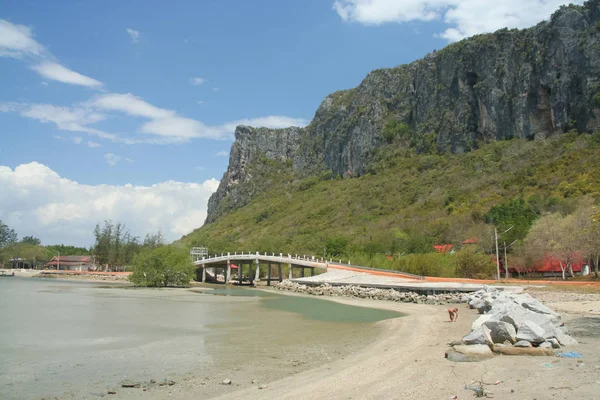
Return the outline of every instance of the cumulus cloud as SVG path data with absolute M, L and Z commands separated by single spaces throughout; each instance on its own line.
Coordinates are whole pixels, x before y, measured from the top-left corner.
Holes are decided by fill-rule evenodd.
M 218 188 L 218 181 L 214 179 L 207 180 L 202 183 L 189 183 L 168 181 L 149 186 L 122 185 L 85 185 L 60 176 L 53 170 L 42 164 L 34 162 L 18 166 L 14 169 L 0 165 L 0 185 L 4 190 L 0 191 L 0 206 L 3 222 L 15 229 L 21 236 L 30 234 L 38 237 L 46 244 L 61 243 L 84 246 L 93 245 L 93 230 L 96 223 L 108 219 L 125 223 L 133 234 L 142 237 L 147 233 L 161 230 L 168 240 L 174 240 L 202 225 L 206 216 L 207 199 Z
M 73 137 L 72 140 L 73 143 L 76 144 L 81 144 L 83 139 L 80 137 Z
M 98 88 L 102 86 L 102 83 L 94 79 L 71 70 L 55 62 L 43 62 L 43 63 L 30 67 L 41 75 L 44 78 L 61 82 L 68 84 L 84 86 L 94 88 Z
M 562 0 L 413 0 L 336 0 L 333 4 L 333 8 L 344 21 L 353 21 L 368 25 L 375 25 L 394 22 L 401 23 L 412 21 L 442 21 L 451 26 L 438 35 L 450 41 L 456 41 L 475 34 L 490 32 L 506 27 L 511 28 L 522 28 L 534 25 L 542 18 L 546 18 L 561 5 L 568 3 Z M 584 0 L 577 0 L 572 3 L 582 4 Z
M 131 41 L 131 42 L 135 44 L 139 42 L 140 32 L 138 31 L 133 29 L 127 28 L 126 31 L 130 37 Z
M 111 166 L 115 166 L 116 165 L 120 162 L 121 158 L 121 157 L 116 155 L 112 153 L 106 153 L 104 156 L 104 158 L 107 164 Z
M 87 143 L 88 147 L 92 148 L 103 147 L 100 144 L 92 141 L 88 141 Z
M 191 84 L 196 86 L 204 84 L 206 82 L 205 79 L 204 79 L 200 77 L 193 77 L 195 78 L 190 78 L 190 82 Z

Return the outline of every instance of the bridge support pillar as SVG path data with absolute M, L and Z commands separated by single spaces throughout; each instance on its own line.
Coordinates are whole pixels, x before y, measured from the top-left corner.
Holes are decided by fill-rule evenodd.
M 256 286 L 256 283 L 260 281 L 260 263 L 259 259 L 256 259 L 256 271 L 255 276 L 254 283 Z
M 311 271 L 311 277 L 314 276 L 315 272 L 315 268 L 314 267 L 310 269 Z
M 305 269 L 304 265 L 301 269 L 301 276 L 302 278 L 305 277 Z
M 225 284 L 229 284 L 231 275 L 231 263 L 229 259 L 227 261 L 227 268 L 225 278 Z
M 278 279 L 280 283 L 281 283 L 283 279 L 282 274 L 282 267 L 281 263 L 276 264 L 278 265 Z
M 267 270 L 267 286 L 270 286 L 271 284 L 271 272 L 272 266 L 271 268 L 271 263 L 268 263 Z
M 293 278 L 293 264 L 290 263 L 289 266 L 290 267 L 289 270 L 289 280 L 292 280 Z
M 201 281 L 202 283 L 206 282 L 206 269 L 204 264 L 202 264 L 202 277 Z
M 239 284 L 241 287 L 242 283 L 243 267 L 243 262 L 239 262 L 238 265 L 238 278 Z
M 252 285 L 254 284 L 253 273 L 253 263 L 251 260 L 248 264 L 249 268 L 248 276 L 250 283 L 250 285 Z

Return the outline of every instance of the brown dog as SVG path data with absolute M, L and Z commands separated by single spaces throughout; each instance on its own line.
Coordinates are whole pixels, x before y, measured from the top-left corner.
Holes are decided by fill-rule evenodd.
M 458 308 L 450 308 L 446 311 L 448 311 L 449 317 L 451 322 L 456 322 L 457 318 L 458 320 L 458 315 L 459 311 Z

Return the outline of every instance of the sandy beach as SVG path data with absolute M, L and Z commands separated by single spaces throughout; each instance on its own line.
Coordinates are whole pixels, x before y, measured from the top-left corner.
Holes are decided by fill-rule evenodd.
M 576 350 L 584 354 L 580 360 L 555 357 L 497 356 L 486 361 L 474 363 L 453 363 L 443 358 L 448 342 L 459 339 L 470 331 L 471 323 L 477 318 L 477 312 L 461 305 L 459 321 L 453 324 L 447 321 L 446 306 L 392 303 L 379 301 L 333 298 L 329 300 L 351 305 L 386 309 L 407 313 L 406 317 L 377 322 L 384 329 L 384 333 L 363 349 L 346 357 L 309 370 L 270 382 L 260 382 L 264 389 L 259 389 L 258 383 L 243 382 L 244 389 L 237 387 L 235 381 L 224 389 L 220 382 L 209 382 L 194 378 L 171 387 L 157 388 L 148 393 L 122 392 L 123 398 L 184 399 L 195 398 L 202 392 L 206 394 L 206 386 L 219 385 L 217 399 L 425 399 L 473 398 L 473 392 L 465 390 L 465 385 L 482 380 L 488 384 L 485 388 L 497 398 L 538 399 L 596 399 L 600 390 L 600 379 L 596 376 L 600 368 L 600 340 L 596 332 L 600 322 L 592 317 L 589 310 L 599 308 L 600 300 L 596 298 L 583 303 L 573 302 L 563 296 L 561 302 L 547 304 L 562 312 L 564 320 L 580 343 Z
M 382 309 L 400 312 L 407 316 L 377 322 L 378 333 L 373 336 L 370 343 L 364 343 L 355 350 L 350 349 L 341 356 L 311 362 L 309 368 L 295 368 L 290 365 L 280 366 L 279 374 L 269 374 L 257 367 L 235 368 L 231 371 L 198 375 L 192 372 L 178 378 L 173 386 L 152 385 L 147 391 L 134 388 L 116 388 L 116 393 L 110 398 L 127 399 L 178 399 L 201 398 L 234 399 L 425 399 L 473 398 L 473 393 L 464 387 L 483 380 L 487 391 L 493 393 L 495 398 L 538 399 L 596 399 L 600 390 L 600 326 L 600 295 L 535 290 L 530 293 L 561 314 L 564 322 L 580 344 L 575 350 L 584 355 L 579 360 L 557 357 L 499 356 L 477 363 L 454 363 L 443 358 L 449 342 L 460 339 L 469 332 L 472 323 L 479 315 L 464 304 L 458 305 L 461 315 L 456 323 L 449 323 L 446 310 L 448 305 L 431 305 L 336 297 L 318 297 L 326 300 L 354 306 Z M 290 354 L 278 354 L 274 347 L 273 363 L 289 359 Z M 277 291 L 278 294 L 316 298 L 308 295 Z M 223 379 L 231 379 L 231 385 L 222 385 Z M 189 289 L 174 289 L 181 292 Z

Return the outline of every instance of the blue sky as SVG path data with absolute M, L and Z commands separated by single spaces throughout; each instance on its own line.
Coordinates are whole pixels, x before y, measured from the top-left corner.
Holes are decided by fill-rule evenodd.
M 109 1 L 104 2 L 0 0 L 0 145 L 0 184 L 13 190 L 12 196 L 0 194 L 0 218 L 22 234 L 40 235 L 45 242 L 70 241 L 89 245 L 90 238 L 84 232 L 97 221 L 105 218 L 124 219 L 135 234 L 161 229 L 170 240 L 202 224 L 207 199 L 226 169 L 233 130 L 237 122 L 274 127 L 308 124 L 323 97 L 334 91 L 356 86 L 370 70 L 410 62 L 465 36 L 504 27 L 531 26 L 563 2 L 534 0 L 526 3 L 514 0 L 324 0 Z M 149 204 L 148 216 L 129 217 L 132 205 Z M 25 208 L 14 198 L 25 195 L 43 198 Z M 188 199 L 176 207 L 170 207 L 182 191 Z M 56 224 L 71 226 L 78 235 L 66 234 Z M 164 189 L 169 182 L 182 186 Z M 45 185 L 55 181 L 49 193 Z M 141 199 L 140 192 L 154 200 Z M 107 198 L 100 206 L 98 198 Z

